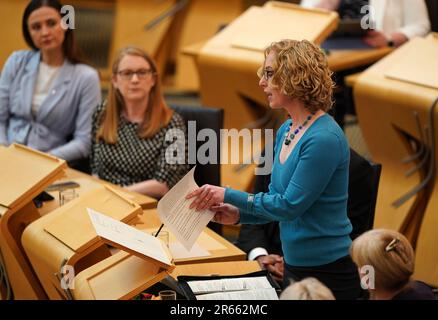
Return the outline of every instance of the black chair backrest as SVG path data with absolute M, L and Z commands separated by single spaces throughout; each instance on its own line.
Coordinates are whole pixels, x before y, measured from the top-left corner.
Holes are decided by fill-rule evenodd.
M 375 211 L 377 199 L 379 185 L 381 173 L 382 166 L 381 164 L 371 163 L 372 168 L 373 170 L 373 174 L 372 176 L 373 178 L 371 182 L 372 186 L 372 194 L 370 198 L 370 219 L 369 223 L 368 230 L 371 230 L 373 228 L 374 224 Z
M 426 0 L 429 16 L 431 24 L 431 30 L 434 32 L 438 32 L 438 2 L 435 0 Z
M 373 228 L 376 203 L 381 170 L 381 165 L 372 163 L 365 159 L 352 149 L 350 149 L 349 187 L 349 196 L 347 208 L 347 214 L 353 226 L 353 230 L 350 236 L 354 239 L 363 233 Z
M 191 128 L 196 124 L 196 131 L 195 129 L 196 137 L 196 150 L 191 150 L 191 141 L 189 141 L 189 152 L 195 152 L 197 167 L 195 173 L 195 180 L 200 187 L 204 184 L 221 185 L 220 172 L 220 131 L 223 127 L 223 110 L 214 108 L 186 106 L 170 105 L 170 107 L 183 117 L 186 122 L 188 133 L 188 139 L 191 139 Z M 202 164 L 198 163 L 197 153 L 199 148 L 208 141 L 198 141 L 197 136 L 198 132 L 203 129 L 211 129 L 214 131 L 216 138 L 216 150 L 217 154 L 216 163 L 212 163 Z M 193 123 L 189 123 L 189 121 L 196 121 Z M 195 166 L 191 163 L 191 167 Z

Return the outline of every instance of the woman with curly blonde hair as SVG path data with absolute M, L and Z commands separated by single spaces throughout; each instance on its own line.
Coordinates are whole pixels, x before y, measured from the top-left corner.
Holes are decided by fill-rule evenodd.
M 214 221 L 224 224 L 280 222 L 280 235 L 284 256 L 284 287 L 289 284 L 289 279 L 296 281 L 309 277 L 317 278 L 329 288 L 337 299 L 356 299 L 360 293 L 360 283 L 356 268 L 349 255 L 351 224 L 347 216 L 348 183 L 349 163 L 350 156 L 348 143 L 341 129 L 327 112 L 332 106 L 333 84 L 325 55 L 317 46 L 306 40 L 283 40 L 270 45 L 265 52 L 265 60 L 262 67 L 259 71 L 260 85 L 267 97 L 270 107 L 274 109 L 284 109 L 291 117 L 278 129 L 275 147 L 275 156 L 269 189 L 267 193 L 250 194 L 228 188 L 206 185 L 189 194 L 187 198 L 195 198 L 190 207 L 200 210 L 209 208 L 215 212 Z
M 392 230 L 382 229 L 374 229 L 363 234 L 354 240 L 350 249 L 351 257 L 358 267 L 362 280 L 362 285 L 368 288 L 371 300 L 433 300 L 434 298 L 431 288 L 421 281 L 414 281 L 410 279 L 414 271 L 415 254 L 412 246 L 406 237 L 398 232 Z

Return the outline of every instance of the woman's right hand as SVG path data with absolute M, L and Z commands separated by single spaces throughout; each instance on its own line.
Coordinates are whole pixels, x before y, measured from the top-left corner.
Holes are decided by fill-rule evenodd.
M 232 205 L 223 203 L 218 205 L 214 205 L 210 207 L 210 210 L 214 212 L 215 214 L 212 221 L 215 222 L 226 225 L 233 225 L 238 223 L 240 219 L 240 213 L 238 208 Z

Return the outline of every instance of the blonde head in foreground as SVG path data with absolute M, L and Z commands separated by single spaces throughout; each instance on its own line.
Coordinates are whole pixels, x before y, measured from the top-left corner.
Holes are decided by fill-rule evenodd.
M 332 293 L 330 289 L 325 286 L 325 285 L 315 278 L 310 277 L 297 282 L 296 282 L 288 286 L 282 293 L 280 297 L 281 300 L 336 300 Z

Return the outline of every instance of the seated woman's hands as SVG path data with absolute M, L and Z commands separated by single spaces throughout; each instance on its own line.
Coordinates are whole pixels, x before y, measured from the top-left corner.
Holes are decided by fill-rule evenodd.
M 206 184 L 194 191 L 188 194 L 185 199 L 195 198 L 191 204 L 189 208 L 191 209 L 195 208 L 198 211 L 208 209 L 214 205 L 223 203 L 224 199 L 225 192 L 225 188 Z

